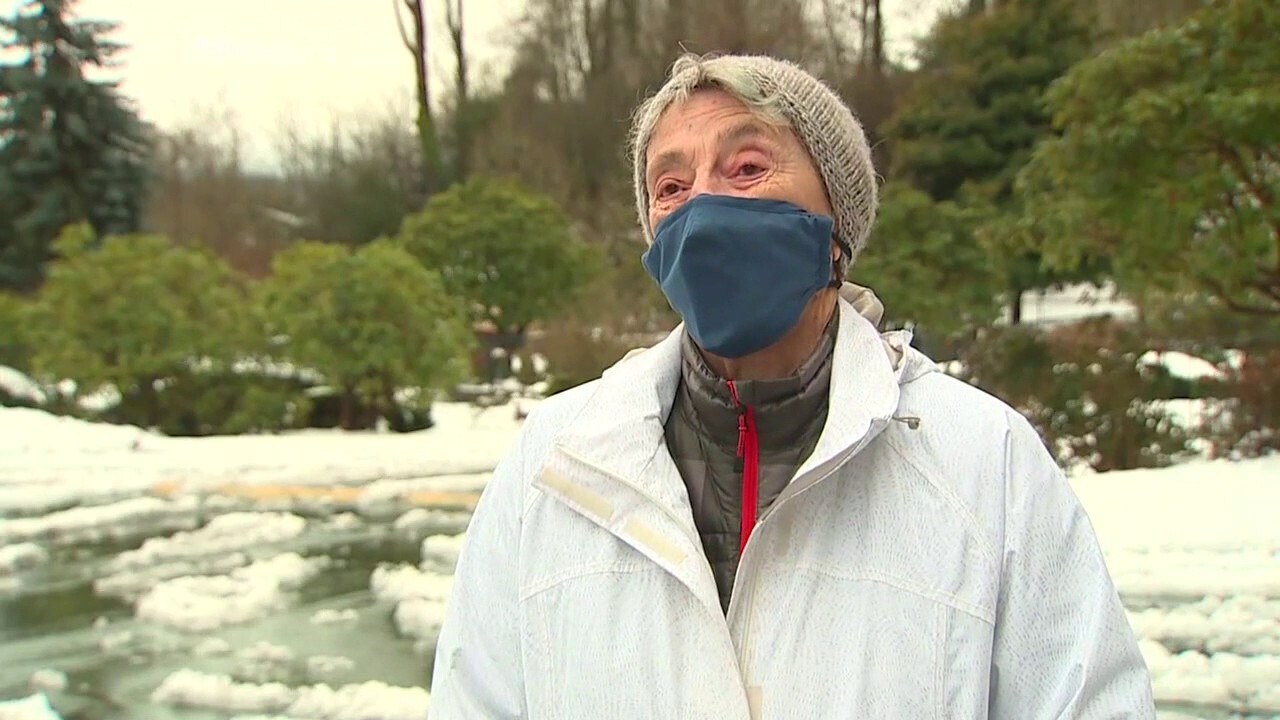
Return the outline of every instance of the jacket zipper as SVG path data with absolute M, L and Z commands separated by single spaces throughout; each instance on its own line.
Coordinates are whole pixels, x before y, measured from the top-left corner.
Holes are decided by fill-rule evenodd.
M 727 381 L 730 394 L 738 411 L 738 439 L 736 468 L 742 478 L 742 493 L 740 521 L 740 561 L 757 521 L 759 482 L 759 439 L 753 408 L 743 405 L 739 397 L 735 381 Z

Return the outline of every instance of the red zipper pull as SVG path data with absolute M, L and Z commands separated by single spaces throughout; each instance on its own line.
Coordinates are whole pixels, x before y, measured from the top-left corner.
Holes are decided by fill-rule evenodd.
M 743 458 L 745 454 L 747 435 L 747 422 L 746 409 L 742 407 L 734 381 L 730 380 L 726 381 L 733 401 L 738 410 L 738 434 L 737 457 Z

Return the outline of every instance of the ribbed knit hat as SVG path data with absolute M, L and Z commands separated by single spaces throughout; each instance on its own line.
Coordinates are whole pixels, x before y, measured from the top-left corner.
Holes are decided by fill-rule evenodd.
M 662 114 L 672 103 L 686 99 L 692 91 L 703 88 L 719 88 L 738 96 L 738 90 L 725 86 L 724 79 L 736 77 L 756 86 L 746 89 L 751 97 L 738 97 L 753 108 L 774 108 L 791 127 L 815 163 L 825 185 L 834 215 L 834 239 L 843 250 L 841 277 L 866 244 L 875 216 L 877 204 L 877 182 L 869 145 L 860 122 L 832 89 L 796 64 L 766 56 L 732 55 L 705 57 L 686 55 L 674 63 L 667 82 L 637 109 L 633 118 L 631 149 L 637 210 L 647 243 L 653 244 L 653 229 L 649 224 L 649 199 L 645 178 L 648 144 Z

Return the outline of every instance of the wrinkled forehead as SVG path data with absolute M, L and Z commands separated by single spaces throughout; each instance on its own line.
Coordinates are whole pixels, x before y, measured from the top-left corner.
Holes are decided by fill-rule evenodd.
M 657 116 L 646 143 L 646 161 L 651 161 L 653 150 L 675 135 L 684 133 L 701 137 L 710 137 L 719 142 L 725 142 L 746 139 L 751 136 L 762 136 L 777 137 L 785 128 L 767 121 L 732 94 L 714 87 L 696 89 L 686 98 L 672 100 Z

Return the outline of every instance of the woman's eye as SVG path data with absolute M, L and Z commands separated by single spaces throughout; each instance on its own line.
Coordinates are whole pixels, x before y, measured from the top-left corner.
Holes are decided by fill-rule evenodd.
M 754 176 L 764 172 L 764 168 L 754 163 L 745 163 L 739 167 L 738 174 L 749 177 Z
M 677 184 L 672 182 L 667 182 L 659 185 L 656 192 L 656 197 L 660 198 L 671 195 L 679 189 Z

